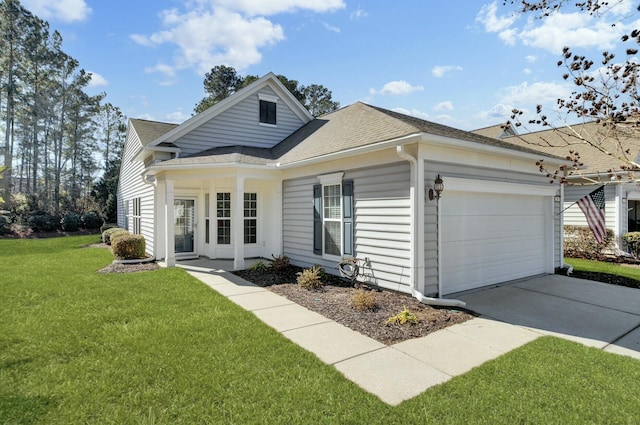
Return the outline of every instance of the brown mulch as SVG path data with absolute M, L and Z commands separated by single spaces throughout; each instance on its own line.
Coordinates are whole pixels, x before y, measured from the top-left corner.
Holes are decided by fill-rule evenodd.
M 270 269 L 258 272 L 249 270 L 238 271 L 233 273 L 258 285 L 262 286 L 330 319 L 383 343 L 388 345 L 423 336 L 452 325 L 466 321 L 474 317 L 473 313 L 457 308 L 438 308 L 420 303 L 417 299 L 405 294 L 365 287 L 360 288 L 367 291 L 374 291 L 377 308 L 373 311 L 359 311 L 351 306 L 351 298 L 358 289 L 338 277 L 330 275 L 325 276 L 326 284 L 319 290 L 308 290 L 301 287 L 296 283 L 296 273 L 302 269 L 290 267 L 285 272 L 277 273 Z M 406 309 L 416 315 L 418 324 L 385 324 L 388 319 Z
M 156 270 L 159 269 L 159 265 L 154 261 L 152 262 L 139 263 L 127 264 L 123 264 L 113 263 L 103 268 L 96 271 L 101 274 L 112 273 L 130 273 L 135 272 Z M 111 247 L 104 243 L 94 243 L 82 246 L 85 248 L 96 248 L 111 249 Z
M 640 289 L 640 281 L 630 278 L 622 276 L 608 274 L 595 272 L 573 271 L 571 277 L 602 282 L 605 283 L 634 288 Z

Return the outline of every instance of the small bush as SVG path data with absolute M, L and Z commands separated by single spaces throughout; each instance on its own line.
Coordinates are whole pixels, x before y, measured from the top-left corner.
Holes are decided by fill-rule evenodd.
M 351 297 L 350 302 L 351 307 L 359 311 L 375 311 L 377 308 L 377 302 L 376 297 L 374 292 L 362 289 L 357 289 Z
M 397 324 L 402 325 L 408 323 L 413 324 L 417 324 L 418 320 L 414 313 L 410 311 L 405 307 L 403 311 L 387 319 L 386 324 Z
M 272 255 L 273 261 L 272 259 L 271 268 L 272 268 L 276 271 L 281 271 L 287 269 L 290 265 L 290 261 L 288 256 L 284 255 L 280 255 L 276 256 Z
M 49 232 L 54 231 L 58 229 L 60 224 L 60 219 L 53 215 L 49 214 L 45 212 L 37 212 L 27 217 L 27 226 L 31 228 L 35 232 Z
M 127 234 L 121 234 L 112 239 L 112 249 L 116 259 L 124 260 L 137 259 L 142 259 L 147 255 L 145 254 L 146 244 L 144 237 L 138 234 L 129 234 L 127 231 Z
M 118 227 L 114 227 L 106 230 L 102 233 L 102 242 L 110 246 L 111 242 L 112 235 L 116 232 L 122 231 L 127 233 L 129 232 L 125 230 Z
M 640 252 L 640 232 L 628 232 L 623 235 L 622 238 L 626 243 L 629 250 L 634 257 L 637 258 Z
M 322 286 L 322 282 L 321 277 L 324 270 L 320 266 L 316 264 L 311 269 L 305 269 L 301 272 L 297 272 L 297 284 L 306 289 L 317 289 Z
M 132 234 L 128 231 L 123 229 L 118 229 L 120 230 L 115 231 L 110 234 L 110 241 L 111 245 L 119 238 L 123 236 L 127 236 Z
M 91 230 L 100 228 L 103 223 L 103 221 L 99 214 L 94 211 L 90 211 L 81 215 L 80 220 L 82 228 Z
M 63 231 L 77 231 L 80 226 L 80 217 L 77 213 L 69 212 L 64 215 L 60 221 L 60 225 Z
M 605 256 L 604 251 L 613 250 L 614 234 L 610 229 L 607 229 L 607 233 L 602 243 L 598 243 L 595 239 L 592 232 L 588 226 L 564 226 L 564 254 L 566 257 L 587 259 L 598 260 L 602 260 Z
M 266 271 L 269 267 L 268 266 L 264 261 L 260 260 L 248 267 L 248 270 L 255 272 L 262 272 Z
M 105 231 L 112 228 L 119 228 L 118 224 L 114 223 L 106 223 L 101 226 L 100 227 L 100 231 L 101 235 Z
M 4 234 L 9 233 L 10 229 L 11 222 L 8 216 L 1 214 L 0 215 L 0 235 Z

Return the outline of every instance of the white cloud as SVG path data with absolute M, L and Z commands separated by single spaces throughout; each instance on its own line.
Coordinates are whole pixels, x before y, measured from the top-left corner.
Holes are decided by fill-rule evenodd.
M 528 68 L 524 68 L 523 71 L 524 74 L 528 75 L 532 74 L 532 70 Z
M 189 115 L 184 113 L 183 109 L 179 109 L 165 116 L 165 121 L 171 123 L 181 123 L 185 121 L 190 117 Z
M 423 91 L 425 87 L 421 86 L 414 86 L 403 80 L 398 81 L 392 81 L 387 83 L 378 91 L 374 89 L 370 89 L 370 94 L 393 95 L 406 95 L 418 91 Z
M 87 72 L 91 74 L 91 79 L 88 85 L 88 87 L 95 87 L 106 86 L 109 84 L 105 77 L 100 74 L 99 74 L 95 72 L 89 71 Z
M 434 110 L 439 111 L 452 111 L 454 110 L 453 103 L 450 101 L 445 101 L 437 104 L 434 108 Z
M 428 120 L 430 119 L 430 115 L 428 113 L 420 111 L 416 109 L 411 109 L 411 110 L 403 108 L 394 108 L 393 111 L 403 114 L 413 116 L 424 120 Z
M 327 23 L 323 23 L 323 25 L 325 28 L 326 29 L 333 32 L 340 33 L 341 31 L 341 29 L 337 27 L 331 25 Z
M 525 45 L 543 49 L 557 54 L 561 52 L 564 46 L 605 49 L 611 49 L 618 43 L 622 34 L 638 26 L 638 22 L 623 23 L 624 19 L 631 14 L 636 2 L 632 0 L 622 0 L 600 10 L 596 18 L 587 12 L 566 12 L 574 10 L 569 5 L 565 8 L 555 11 L 542 19 L 536 19 L 531 15 L 518 15 L 514 13 L 498 15 L 498 2 L 495 1 L 482 7 L 476 18 L 484 27 L 485 31 L 491 33 L 497 33 L 499 38 L 507 45 L 514 45 L 519 42 Z M 520 16 L 525 16 L 524 28 L 519 28 L 514 26 Z M 535 61 L 535 56 L 528 56 L 527 60 L 531 62 Z
M 212 11 L 192 11 L 185 13 L 180 13 L 175 9 L 163 11 L 162 18 L 164 25 L 168 29 L 146 36 L 134 35 L 131 40 L 146 46 L 153 45 L 174 44 L 177 48 L 172 64 L 157 65 L 155 69 L 168 75 L 182 69 L 194 68 L 202 75 L 216 65 L 225 64 L 240 70 L 260 62 L 262 58 L 260 49 L 284 40 L 284 32 L 282 27 L 262 17 L 246 18 L 235 12 L 218 8 Z
M 484 121 L 490 122 L 494 122 L 500 120 L 505 122 L 510 119 L 511 113 L 512 115 L 513 106 L 500 103 L 495 105 L 491 109 L 482 112 L 477 116 Z
M 22 3 L 27 9 L 37 16 L 45 20 L 56 20 L 64 22 L 77 22 L 86 20 L 93 10 L 86 4 L 85 0 L 23 0 Z
M 163 29 L 150 34 L 133 34 L 129 36 L 133 42 L 146 47 L 169 45 L 175 46 L 175 51 L 172 58 L 152 67 L 147 68 L 147 72 L 159 72 L 172 77 L 177 71 L 185 69 L 194 69 L 200 74 L 207 72 L 214 66 L 222 64 L 232 66 L 239 71 L 261 62 L 262 58 L 261 50 L 274 45 L 286 38 L 282 27 L 266 17 L 286 12 L 291 13 L 302 10 L 318 13 L 332 12 L 347 7 L 342 0 L 191 0 L 186 2 L 184 12 L 175 8 L 163 10 L 160 14 Z M 324 24 L 328 30 L 339 32 L 339 28 Z
M 609 49 L 615 46 L 626 29 L 624 25 L 612 26 L 610 21 L 605 18 L 594 21 L 592 16 L 584 13 L 555 13 L 542 20 L 533 21 L 518 35 L 524 44 L 543 49 L 556 53 L 561 53 L 564 46 L 579 47 L 596 47 L 600 49 Z
M 548 104 L 555 103 L 558 98 L 567 98 L 571 92 L 571 88 L 568 84 L 564 84 L 552 82 L 536 82 L 532 84 L 524 82 L 519 85 L 507 87 L 503 92 L 499 103 L 518 106 L 525 105 Z
M 537 60 L 538 59 L 537 56 L 533 55 L 528 55 L 524 58 L 530 63 L 535 63 Z
M 461 71 L 464 69 L 460 66 L 456 65 L 450 65 L 448 66 L 434 66 L 431 71 L 432 75 L 437 78 L 442 78 L 449 75 L 451 72 L 456 71 Z
M 306 10 L 318 13 L 332 12 L 347 7 L 343 0 L 262 0 L 258 1 L 254 0 L 196 0 L 203 5 L 212 5 L 215 7 L 220 6 L 226 9 L 239 12 L 251 16 L 263 15 L 268 16 L 286 12 L 290 13 L 300 10 Z
M 363 18 L 368 16 L 368 13 L 363 9 L 361 9 L 360 6 L 357 10 L 353 11 L 350 15 L 350 19 L 353 20 Z
M 481 9 L 476 18 L 476 21 L 483 24 L 487 32 L 500 32 L 508 28 L 519 18 L 514 14 L 509 15 L 497 16 L 498 4 L 495 0 L 494 2 L 484 5 Z

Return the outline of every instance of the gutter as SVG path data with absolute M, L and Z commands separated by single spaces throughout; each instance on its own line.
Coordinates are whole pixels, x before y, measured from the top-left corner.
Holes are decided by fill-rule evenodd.
M 414 230 L 411 234 L 411 244 L 410 259 L 412 271 L 411 276 L 412 283 L 411 292 L 412 296 L 422 303 L 430 305 L 450 307 L 458 307 L 462 308 L 466 307 L 466 303 L 460 300 L 455 299 L 435 298 L 426 296 L 418 290 L 419 281 L 418 276 L 418 271 L 420 267 L 419 260 L 417 254 L 419 250 L 417 232 L 424 232 L 424 217 L 420 217 L 418 213 L 418 202 L 424 202 L 424 198 L 421 198 L 418 184 L 421 178 L 424 179 L 424 176 L 420 176 L 418 162 L 417 158 L 406 152 L 404 145 L 396 145 L 396 152 L 399 157 L 409 162 L 411 167 L 411 179 L 413 180 L 411 186 L 411 199 L 412 203 L 411 212 L 411 223 Z

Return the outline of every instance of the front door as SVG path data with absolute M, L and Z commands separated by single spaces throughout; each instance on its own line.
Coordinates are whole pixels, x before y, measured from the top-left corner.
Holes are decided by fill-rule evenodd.
M 176 198 L 174 202 L 175 226 L 174 224 L 175 244 L 175 252 L 178 258 L 191 255 L 195 255 L 195 241 L 194 237 L 195 233 L 195 199 L 182 199 Z

